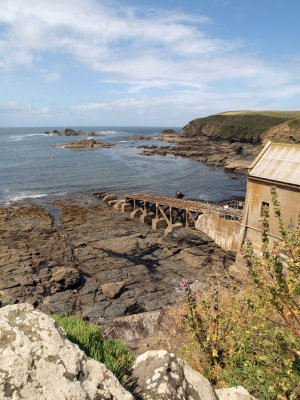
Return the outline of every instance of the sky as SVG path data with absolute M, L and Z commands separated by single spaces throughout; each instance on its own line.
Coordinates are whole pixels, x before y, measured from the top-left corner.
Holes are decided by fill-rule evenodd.
M 182 127 L 192 119 L 230 110 L 257 110 L 270 109 L 300 110 L 300 0 L 109 0 L 0 0 L 0 126 L 153 126 Z

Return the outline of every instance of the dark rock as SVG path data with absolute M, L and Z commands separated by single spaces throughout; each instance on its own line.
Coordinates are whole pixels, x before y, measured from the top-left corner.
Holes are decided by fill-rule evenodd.
M 177 133 L 175 130 L 168 128 L 164 129 L 161 131 L 161 134 L 170 134 Z
M 68 289 L 77 287 L 79 285 L 80 281 L 80 275 L 78 270 L 74 268 L 69 268 L 61 267 L 56 270 L 52 275 L 52 279 L 50 281 L 51 289 L 51 293 L 56 293 L 56 292 Z
M 96 148 L 106 148 L 114 146 L 114 144 L 112 143 L 102 142 L 98 140 L 94 140 L 93 138 L 89 138 L 81 140 L 76 140 L 64 145 L 57 145 L 53 147 L 64 148 L 71 148 L 76 149 L 87 148 L 91 149 L 91 148 L 95 149 Z
M 127 139 L 129 140 L 150 140 L 154 138 L 152 136 L 144 135 L 135 135 L 137 136 L 133 136 L 129 138 Z
M 57 207 L 61 215 L 57 224 L 53 226 L 53 218 L 46 209 L 33 204 L 21 204 L 0 209 L 1 242 L 0 255 L 0 269 L 1 273 L 0 288 L 0 301 L 3 306 L 8 304 L 28 302 L 47 313 L 55 313 L 61 315 L 77 315 L 82 316 L 96 323 L 107 323 L 117 317 L 139 312 L 156 311 L 181 299 L 179 280 L 186 275 L 198 284 L 207 280 L 207 274 L 218 273 L 222 282 L 224 272 L 233 262 L 233 257 L 223 251 L 210 239 L 200 232 L 183 229 L 163 237 L 164 230 L 154 231 L 148 226 L 127 218 L 116 210 L 108 207 L 102 202 L 87 206 L 85 199 L 81 202 L 77 199 L 62 199 L 52 202 L 51 207 Z M 121 282 L 125 285 L 115 298 L 109 298 L 101 290 L 102 285 Z M 137 353 L 144 349 L 145 341 L 135 345 Z

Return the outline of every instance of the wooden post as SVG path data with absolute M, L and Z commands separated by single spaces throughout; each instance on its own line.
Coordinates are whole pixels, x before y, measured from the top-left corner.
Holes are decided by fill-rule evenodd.
M 189 222 L 188 217 L 189 211 L 190 210 L 186 209 L 186 213 L 185 226 L 187 229 L 189 226 Z

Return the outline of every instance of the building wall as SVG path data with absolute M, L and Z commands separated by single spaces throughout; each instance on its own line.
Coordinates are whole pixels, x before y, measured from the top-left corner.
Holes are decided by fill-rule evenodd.
M 277 191 L 278 197 L 281 207 L 281 212 L 287 228 L 291 229 L 297 225 L 297 219 L 300 208 L 300 188 L 298 188 L 282 184 L 276 184 L 263 181 L 255 180 L 255 178 L 248 177 L 247 188 L 247 192 L 243 217 L 241 223 L 242 227 L 239 242 L 239 250 L 241 249 L 246 237 L 250 237 L 256 250 L 259 251 L 261 247 L 261 222 L 262 202 L 269 203 L 270 217 L 270 242 L 280 240 L 280 232 L 279 232 L 277 219 L 274 214 L 273 206 L 271 198 L 271 187 L 275 186 Z
M 203 214 L 199 216 L 195 228 L 205 233 L 209 236 L 223 249 L 227 251 L 230 250 L 238 250 L 239 239 L 241 226 L 239 221 L 232 220 L 228 220 L 211 214 Z

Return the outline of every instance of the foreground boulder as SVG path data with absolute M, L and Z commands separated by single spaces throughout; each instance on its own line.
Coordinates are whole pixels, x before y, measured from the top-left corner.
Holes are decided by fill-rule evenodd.
M 247 390 L 240 386 L 236 387 L 214 390 L 209 381 L 191 367 L 182 359 L 175 356 L 175 355 L 164 350 L 148 351 L 138 357 L 135 362 L 132 369 L 132 374 L 135 381 L 136 387 L 134 394 L 136 394 L 139 400 L 257 400 L 249 394 Z
M 192 400 L 215 400 L 216 396 L 208 380 L 199 373 L 194 370 L 183 360 L 164 350 L 158 351 L 149 351 L 137 357 L 133 367 L 133 375 L 137 382 L 137 393 L 140 399 L 149 400 L 184 400 L 188 399 Z
M 246 389 L 245 389 L 241 386 L 237 386 L 235 387 L 220 389 L 218 389 L 214 392 L 216 392 L 217 400 L 256 400 L 255 397 L 251 396 Z
M 0 308 L 0 399 L 51 400 L 134 400 L 133 395 L 123 388 L 115 376 L 107 369 L 105 365 L 86 356 L 77 346 L 68 340 L 64 331 L 49 316 L 35 309 L 31 305 L 24 303 Z M 236 387 L 214 391 L 209 381 L 193 369 L 183 360 L 164 350 L 148 351 L 137 358 L 133 366 L 131 380 L 135 398 L 141 400 L 256 400 L 243 387 Z
M 0 310 L 0 398 L 4 400 L 15 399 L 46 400 L 87 399 L 132 400 L 133 396 L 122 387 L 115 376 L 102 364 L 86 356 L 79 348 L 68 340 L 63 330 L 57 326 L 53 320 L 41 312 L 33 309 L 31 305 L 25 304 L 6 306 Z

